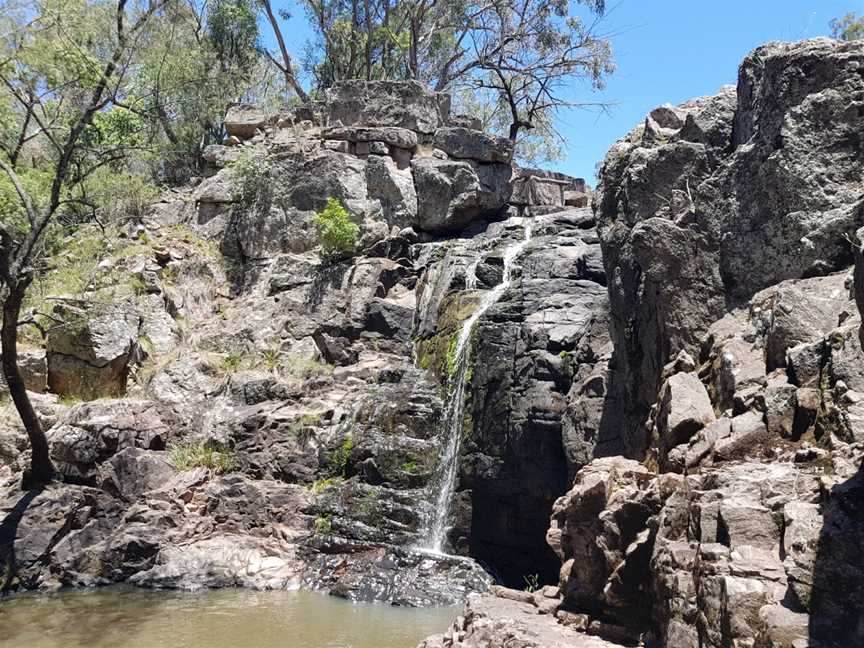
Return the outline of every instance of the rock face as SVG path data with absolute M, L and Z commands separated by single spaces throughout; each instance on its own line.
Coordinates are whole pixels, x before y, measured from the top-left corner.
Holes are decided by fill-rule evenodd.
M 601 169 L 596 206 L 605 266 L 610 277 L 610 300 L 618 370 L 616 381 L 631 409 L 620 451 L 636 457 L 645 451 L 646 439 L 638 429 L 657 393 L 662 365 L 682 349 L 698 356 L 700 339 L 711 323 L 724 315 L 728 303 L 750 299 L 756 292 L 782 280 L 827 274 L 847 267 L 851 261 L 850 245 L 844 236 L 861 226 L 862 163 L 857 138 L 852 136 L 864 97 L 859 70 L 864 54 L 859 46 L 822 39 L 793 44 L 768 45 L 756 50 L 742 62 L 737 89 L 723 89 L 718 95 L 652 111 L 645 123 L 612 148 Z
M 227 141 L 204 151 L 205 178 L 171 193 L 113 239 L 84 300 L 62 299 L 65 326 L 52 331 L 46 343 L 48 392 L 39 411 L 47 427 L 53 460 L 66 481 L 18 508 L 13 475 L 25 461 L 26 437 L 10 416 L 11 433 L 0 436 L 6 508 L 21 515 L 11 551 L 36 542 L 42 526 L 56 536 L 19 568 L 16 585 L 27 588 L 126 581 L 149 587 L 282 587 L 301 584 L 353 600 L 409 605 L 450 605 L 488 588 L 495 574 L 513 585 L 557 580 L 557 560 L 544 541 L 548 516 L 601 424 L 597 402 L 603 398 L 607 351 L 605 277 L 592 213 L 586 209 L 563 210 L 563 200 L 512 199 L 512 142 L 479 131 L 471 119 L 450 118 L 448 99 L 415 83 L 345 82 L 330 88 L 324 101 L 268 114 L 250 106 L 233 106 L 226 117 Z M 449 400 L 448 356 L 454 335 L 503 278 L 504 251 L 524 238 L 533 229 L 534 239 L 515 260 L 509 284 L 475 329 L 466 439 L 458 460 L 458 486 L 449 510 L 448 557 L 416 550 L 427 545 L 446 435 L 441 423 Z M 354 254 L 338 261 L 322 256 L 314 217 L 336 197 L 360 228 Z M 578 431 L 564 444 L 566 403 L 590 400 L 591 417 L 579 417 Z M 545 177 L 555 187 L 585 187 L 583 182 L 560 175 Z
M 817 40 L 760 47 L 743 62 L 736 87 L 677 106 L 661 106 L 607 154 L 594 204 L 609 300 L 609 332 L 615 349 L 586 368 L 579 398 L 567 398 L 563 435 L 572 477 L 570 490 L 555 502 L 547 537 L 561 567 L 556 587 L 548 587 L 548 597 L 492 589 L 499 598 L 472 600 L 445 636 L 427 639 L 426 646 L 527 645 L 541 635 L 540 645 L 589 646 L 592 635 L 628 645 L 691 647 L 840 647 L 864 643 L 864 566 L 858 549 L 864 530 L 861 421 L 861 310 L 864 306 L 861 208 L 864 162 L 857 134 L 864 91 L 861 73 L 864 45 Z M 525 195 L 535 181 L 523 181 L 513 200 Z
M 69 306 L 58 309 L 58 313 L 65 322 L 63 326 L 51 329 L 47 339 L 47 357 L 48 385 L 53 393 L 89 398 L 104 396 L 116 396 L 125 394 L 128 371 L 137 348 L 140 322 L 140 315 L 131 303 L 121 302 L 106 307 L 92 303 L 83 309 Z
M 539 574 L 543 583 L 554 579 L 558 564 L 545 545 L 544 534 L 553 501 L 566 489 L 568 475 L 579 463 L 579 457 L 585 446 L 602 440 L 592 436 L 595 429 L 602 438 L 611 422 L 601 420 L 595 411 L 580 417 L 581 433 L 567 434 L 564 420 L 569 400 L 580 404 L 589 394 L 604 393 L 604 375 L 601 360 L 608 346 L 606 293 L 593 220 L 587 210 L 572 210 L 537 217 L 528 225 L 533 228 L 532 238 L 520 257 L 521 272 L 503 297 L 477 325 L 473 350 L 474 368 L 471 380 L 470 429 L 464 444 L 465 457 L 460 470 L 461 514 L 468 519 L 455 525 L 452 545 L 468 544 L 471 554 L 492 565 L 507 585 L 523 587 L 525 575 Z M 476 269 L 478 277 L 497 260 L 493 253 L 482 259 Z

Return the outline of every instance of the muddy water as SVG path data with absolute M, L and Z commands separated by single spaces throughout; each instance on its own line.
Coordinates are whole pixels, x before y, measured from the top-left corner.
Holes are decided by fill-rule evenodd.
M 456 608 L 410 609 L 376 605 L 352 604 L 336 598 L 309 592 L 253 592 L 242 590 L 219 590 L 190 593 L 139 590 L 123 588 L 105 588 L 97 590 L 79 590 L 50 595 L 12 597 L 0 601 L 0 645 L 4 648 L 413 648 L 427 635 L 443 631 L 458 612 Z

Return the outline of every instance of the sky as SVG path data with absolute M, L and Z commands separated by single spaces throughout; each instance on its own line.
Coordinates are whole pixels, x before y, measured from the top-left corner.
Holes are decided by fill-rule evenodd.
M 607 0 L 607 10 L 601 29 L 612 41 L 617 67 L 603 91 L 594 92 L 587 86 L 573 85 L 573 98 L 582 101 L 611 104 L 607 111 L 565 110 L 558 114 L 558 128 L 565 141 L 565 160 L 546 166 L 587 180 L 594 185 L 595 169 L 613 143 L 640 122 L 651 109 L 665 103 L 679 103 L 693 97 L 715 93 L 722 85 L 736 83 L 738 65 L 748 52 L 768 41 L 789 41 L 828 35 L 830 20 L 851 11 L 864 15 L 864 0 Z M 275 0 L 274 5 L 288 9 L 294 15 L 283 31 L 290 50 L 297 56 L 311 35 L 303 13 L 292 0 Z M 265 42 L 272 38 L 265 30 Z

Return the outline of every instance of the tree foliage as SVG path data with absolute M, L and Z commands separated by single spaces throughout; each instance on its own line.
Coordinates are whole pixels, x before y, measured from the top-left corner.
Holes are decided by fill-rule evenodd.
M 849 12 L 842 17 L 832 20 L 830 24 L 832 35 L 834 38 L 847 41 L 859 40 L 864 39 L 864 16 L 859 16 L 854 12 Z
M 0 223 L 0 287 L 2 294 L 2 326 L 0 330 L 3 376 L 31 443 L 31 466 L 25 482 L 45 483 L 55 476 L 45 435 L 24 386 L 17 359 L 18 329 L 28 321 L 21 318 L 21 307 L 37 271 L 37 262 L 47 234 L 64 213 L 95 209 L 85 194 L 87 183 L 99 170 L 124 160 L 125 151 L 138 145 L 139 124 L 115 103 L 122 94 L 122 81 L 132 61 L 138 39 L 143 36 L 150 20 L 162 13 L 170 0 L 156 0 L 130 5 L 129 0 L 117 0 L 116 4 L 77 2 L 62 3 L 46 0 L 26 27 L 8 32 L 11 36 L 1 44 L 5 62 L 0 70 L 7 108 L 21 117 L 18 140 L 29 138 L 30 120 L 45 160 L 30 173 L 19 175 L 20 151 L 0 157 L 0 169 L 14 192 L 18 208 Z M 27 184 L 44 172 L 43 183 Z

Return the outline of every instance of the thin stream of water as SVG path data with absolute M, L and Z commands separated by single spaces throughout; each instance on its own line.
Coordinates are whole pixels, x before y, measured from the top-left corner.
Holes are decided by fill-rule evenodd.
M 426 537 L 427 541 L 423 548 L 434 553 L 443 553 L 446 542 L 446 530 L 457 479 L 467 376 L 470 363 L 472 332 L 478 321 L 502 296 L 510 286 L 513 267 L 515 262 L 531 239 L 531 219 L 523 218 L 524 236 L 522 240 L 512 244 L 505 249 L 502 281 L 485 294 L 474 313 L 465 320 L 457 340 L 454 356 L 455 369 L 449 385 L 450 396 L 441 423 L 446 437 L 436 476 L 431 483 L 432 491 L 437 497 Z M 476 261 L 467 272 L 466 287 L 472 285 L 476 288 Z

